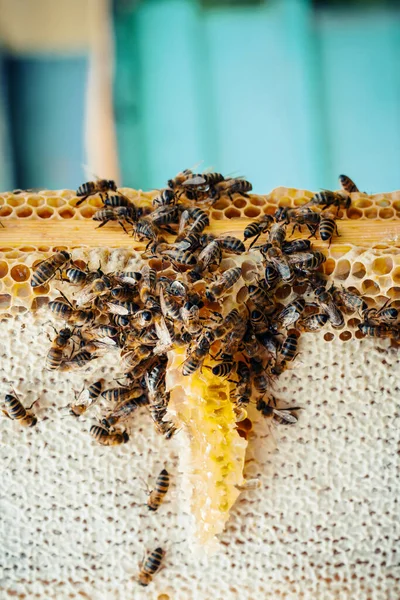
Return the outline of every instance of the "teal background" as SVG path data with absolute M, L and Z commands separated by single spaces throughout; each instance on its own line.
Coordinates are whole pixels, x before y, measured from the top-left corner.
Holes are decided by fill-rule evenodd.
M 210 167 L 225 174 L 243 175 L 253 182 L 255 191 L 264 192 L 278 185 L 313 189 L 337 187 L 337 177 L 341 171 L 353 177 L 362 189 L 371 192 L 399 189 L 400 143 L 400 9 L 395 5 L 316 5 L 308 0 L 276 0 L 246 5 L 206 6 L 196 0 L 115 1 L 112 15 L 116 50 L 114 101 L 119 157 L 124 185 L 144 188 L 163 187 L 170 176 L 201 161 L 200 170 Z M 12 105 L 3 109 L 2 146 L 4 150 L 0 174 L 2 187 L 75 186 L 86 179 L 82 167 L 84 162 L 83 119 L 87 57 L 39 57 L 20 57 L 10 78 L 10 61 L 3 57 L 4 91 L 11 84 L 25 91 L 21 94 L 2 94 Z

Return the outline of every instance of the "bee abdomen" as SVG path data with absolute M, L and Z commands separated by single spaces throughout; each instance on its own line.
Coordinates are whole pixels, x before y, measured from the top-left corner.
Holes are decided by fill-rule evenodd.
M 10 395 L 6 395 L 5 400 L 5 404 L 7 412 L 10 418 L 14 420 L 19 420 L 25 418 L 26 414 L 27 414 L 25 409 L 21 402 L 14 396 Z

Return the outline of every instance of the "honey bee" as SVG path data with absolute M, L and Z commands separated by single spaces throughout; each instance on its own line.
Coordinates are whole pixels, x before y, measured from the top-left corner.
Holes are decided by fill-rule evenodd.
M 292 407 L 285 409 L 278 409 L 272 406 L 270 402 L 266 402 L 262 399 L 258 399 L 256 406 L 257 410 L 265 417 L 272 417 L 277 423 L 287 425 L 291 425 L 297 423 L 298 419 L 296 415 L 292 414 L 292 411 L 301 410 L 301 407 Z M 274 398 L 275 405 L 276 402 Z
M 190 334 L 195 334 L 199 332 L 202 328 L 200 316 L 200 310 L 198 306 L 190 302 L 186 302 L 184 306 L 180 309 L 180 313 L 183 323 L 185 330 Z
M 267 264 L 265 268 L 265 280 L 269 290 L 272 290 L 279 283 L 280 279 L 280 275 L 277 269 L 271 264 Z
M 310 316 L 303 318 L 300 323 L 300 328 L 305 331 L 318 331 L 323 328 L 328 321 L 329 318 L 327 314 L 321 313 L 317 313 L 319 314 L 314 314 Z
M 250 323 L 252 328 L 256 335 L 260 335 L 269 330 L 269 322 L 267 317 L 264 312 L 257 309 L 253 309 L 250 314 Z
M 253 357 L 255 358 L 250 358 L 250 364 L 252 375 L 252 382 L 255 390 L 260 393 L 265 394 L 270 384 L 264 368 L 262 360 L 259 358 Z
M 280 248 L 276 247 L 270 247 L 265 253 L 266 259 L 272 263 L 280 278 L 287 283 L 292 283 L 294 280 L 294 273 L 292 269 L 289 261 L 290 257 L 296 255 L 285 256 Z
M 245 241 L 249 239 L 254 238 L 252 242 L 249 247 L 249 250 L 255 244 L 261 235 L 267 233 L 271 226 L 274 221 L 273 217 L 270 215 L 263 215 L 262 217 L 246 226 L 244 230 L 244 239 Z
M 118 271 L 111 274 L 115 280 L 122 285 L 126 285 L 135 286 L 141 281 L 142 277 L 142 273 L 134 271 Z
M 233 357 L 231 354 L 221 353 L 221 357 L 223 361 L 211 368 L 213 375 L 224 378 L 229 376 L 234 366 Z
M 36 267 L 31 279 L 31 287 L 34 288 L 45 284 L 56 275 L 57 272 L 71 260 L 71 255 L 67 252 L 63 250 L 54 254 L 47 259 L 40 262 Z
M 149 240 L 149 245 L 157 240 L 158 232 L 157 228 L 153 222 L 147 217 L 142 217 L 134 224 L 133 233 L 140 240 L 146 239 Z
M 209 224 L 209 218 L 207 213 L 201 209 L 197 207 L 191 208 L 183 212 L 188 212 L 189 218 L 192 222 L 187 231 L 187 233 L 201 233 Z M 181 223 L 180 228 L 181 230 Z
M 160 546 L 147 555 L 139 565 L 140 570 L 138 575 L 137 580 L 140 585 L 144 587 L 148 586 L 151 583 L 154 576 L 161 568 L 162 562 L 165 556 L 165 552 Z
M 290 327 L 297 322 L 300 318 L 305 308 L 305 301 L 303 297 L 298 297 L 290 303 L 280 312 L 276 318 L 280 321 L 282 326 L 286 328 Z
M 176 193 L 171 189 L 167 188 L 163 190 L 162 190 L 159 196 L 155 197 L 152 202 L 153 206 L 157 207 L 164 206 L 169 206 L 175 204 L 177 200 Z
M 362 323 L 358 324 L 358 328 L 361 333 L 366 337 L 379 338 L 387 338 L 392 337 L 393 339 L 397 339 L 398 335 L 397 331 L 390 326 L 385 324 L 371 324 L 367 322 Z
M 320 214 L 311 210 L 310 208 L 304 207 L 290 209 L 285 207 L 280 207 L 277 212 L 279 212 L 279 220 L 283 220 L 287 223 L 293 223 L 292 235 L 296 229 L 300 230 L 302 225 L 305 225 L 308 229 L 311 235 L 314 236 L 320 222 Z
M 100 444 L 106 446 L 111 446 L 123 444 L 127 443 L 129 440 L 129 436 L 126 431 L 122 432 L 111 432 L 107 429 L 99 425 L 92 425 L 89 432 L 92 437 Z
M 109 293 L 112 287 L 112 283 L 109 277 L 103 274 L 100 270 L 97 273 L 98 276 L 93 280 L 82 288 L 76 296 L 75 298 L 77 307 L 81 307 L 104 295 Z
M 318 303 L 324 311 L 328 316 L 332 326 L 336 328 L 340 328 L 344 326 L 344 318 L 342 313 L 335 303 L 331 293 L 326 290 L 323 286 L 316 288 L 314 292 L 317 299 Z
M 161 254 L 167 256 L 171 262 L 174 268 L 175 268 L 179 271 L 183 268 L 192 267 L 197 264 L 197 259 L 195 255 L 191 252 L 186 250 L 164 250 Z
M 76 267 L 72 267 L 66 270 L 66 275 L 69 283 L 75 285 L 81 285 L 87 282 L 88 276 L 88 272 L 82 270 Z
M 297 252 L 297 253 L 288 255 L 288 260 L 290 265 L 292 265 L 299 270 L 307 271 L 316 269 L 322 264 L 326 261 L 326 256 L 321 252 L 318 251 L 314 252 Z
M 135 225 L 137 221 L 137 214 L 136 209 L 132 203 L 130 206 L 109 207 L 99 210 L 94 214 L 92 218 L 96 221 L 100 221 L 100 225 L 96 228 L 101 228 L 111 221 L 116 221 L 123 228 L 124 232 L 128 234 L 128 232 L 124 224 L 124 221 L 132 225 Z
M 214 332 L 215 339 L 221 339 L 227 334 L 237 325 L 241 318 L 241 314 L 239 310 L 235 308 L 230 311 L 223 320 L 216 328 Z
M 64 299 L 56 300 L 49 302 L 48 307 L 53 313 L 54 315 L 67 321 L 70 319 L 74 311 L 74 309 L 70 302 L 67 303 Z
M 217 241 L 222 251 L 227 253 L 240 254 L 244 253 L 246 249 L 243 242 L 239 239 L 233 236 L 228 235 L 224 236 L 216 236 L 212 234 L 202 234 L 200 241 L 201 245 L 205 246 L 207 244 L 213 241 Z
M 66 371 L 71 370 L 75 368 L 80 368 L 84 367 L 91 361 L 98 357 L 98 353 L 84 349 L 77 353 L 71 358 L 65 362 L 61 365 L 61 369 Z
M 112 180 L 99 179 L 95 181 L 90 181 L 82 184 L 76 191 L 76 196 L 82 198 L 75 204 L 78 206 L 85 201 L 88 197 L 92 195 L 99 194 L 102 198 L 107 196 L 110 191 L 118 192 L 116 183 Z
M 296 239 L 298 240 L 285 241 L 282 245 L 282 249 L 285 254 L 292 254 L 298 252 L 308 252 L 311 248 L 311 243 L 309 239 Z
M 343 192 L 334 192 L 325 190 L 316 194 L 315 194 L 309 202 L 305 206 L 321 206 L 325 208 L 332 206 L 336 206 L 338 211 L 342 205 L 346 209 L 350 208 L 351 202 L 351 198 L 347 193 Z
M 205 292 L 206 297 L 210 302 L 214 302 L 218 299 L 225 295 L 230 288 L 238 281 L 241 276 L 241 267 L 234 267 L 223 272 L 214 283 L 213 282 Z
M 174 190 L 177 188 L 181 187 L 186 180 L 193 176 L 193 173 L 191 169 L 187 169 L 182 172 L 178 174 L 175 178 L 168 180 L 168 187 Z
M 330 291 L 336 304 L 343 307 L 349 311 L 353 312 L 358 311 L 360 315 L 366 311 L 368 307 L 364 299 L 355 292 L 351 292 L 343 288 L 340 290 L 332 286 Z
M 168 293 L 169 292 L 165 293 L 161 287 L 160 292 L 160 303 L 161 311 L 165 318 L 170 319 L 173 321 L 178 321 L 182 320 L 181 313 L 181 309 L 180 304 L 176 301 L 174 297 Z
M 167 231 L 173 234 L 176 232 L 168 226 L 171 224 L 177 224 L 181 210 L 181 207 L 177 205 L 170 205 L 168 206 L 160 206 L 153 211 L 148 217 L 155 226 L 164 228 Z
M 158 302 L 156 299 L 157 273 L 155 270 L 145 265 L 142 270 L 142 278 L 140 282 L 140 286 L 139 291 L 140 300 L 147 306 L 151 308 L 158 306 Z
M 271 305 L 272 303 L 265 289 L 260 285 L 251 284 L 247 287 L 249 295 L 249 299 L 257 306 L 261 308 L 265 308 L 267 306 Z
M 281 374 L 286 370 L 287 366 L 287 362 L 293 361 L 297 355 L 298 337 L 298 332 L 291 332 L 286 338 L 283 343 L 279 353 L 279 356 L 275 364 L 271 369 L 272 375 L 277 376 Z
M 101 423 L 105 428 L 109 429 L 119 422 L 127 419 L 132 416 L 135 411 L 140 407 L 148 404 L 148 400 L 146 394 L 144 394 L 142 389 L 137 388 L 135 397 L 118 403 L 114 410 L 102 419 Z M 131 390 L 132 394 L 133 390 Z
M 198 256 L 196 260 L 196 265 L 195 270 L 200 274 L 207 270 L 213 265 L 219 265 L 221 261 L 222 257 L 222 253 L 220 244 L 217 240 L 213 240 L 208 243 L 203 249 Z
M 59 369 L 62 363 L 64 356 L 64 351 L 69 342 L 73 335 L 73 332 L 68 328 L 64 328 L 59 331 L 57 335 L 53 341 L 46 358 L 46 368 L 52 370 Z
M 225 180 L 224 176 L 220 173 L 205 173 L 201 174 L 193 174 L 182 183 L 183 186 L 197 187 L 214 186 L 219 183 Z
M 335 215 L 332 211 L 328 209 L 328 210 L 321 212 L 321 218 L 319 227 L 319 231 L 321 240 L 325 241 L 329 241 L 329 247 L 330 247 L 334 233 L 336 232 L 336 235 L 339 235 L 337 225 L 335 219 Z
M 248 357 L 251 358 L 256 356 L 260 356 L 263 350 L 251 326 L 246 323 L 246 329 L 241 341 L 241 344 Z
M 163 502 L 168 491 L 170 482 L 170 478 L 169 474 L 165 468 L 159 474 L 156 480 L 154 489 L 149 493 L 149 497 L 147 503 L 148 509 L 151 511 L 157 511 Z
M 345 175 L 341 174 L 343 175 L 339 175 L 339 182 L 343 190 L 349 194 L 352 193 L 359 192 L 359 189 L 351 179 Z
M 364 321 L 370 324 L 374 322 L 378 324 L 393 324 L 398 318 L 398 311 L 395 307 L 391 306 L 387 306 L 390 301 L 390 297 L 379 309 L 375 308 L 367 309 L 369 308 L 364 309 L 363 313 Z
M 252 387 L 251 380 L 251 372 L 246 362 L 242 361 L 238 361 L 236 369 L 236 373 L 238 377 L 238 379 L 231 395 L 231 399 L 233 399 L 236 405 L 240 408 L 246 407 L 250 403 Z
M 74 402 L 69 405 L 69 414 L 75 417 L 79 417 L 87 411 L 91 407 L 95 404 L 99 397 L 103 387 L 104 381 L 102 378 L 89 386 L 84 392 L 86 397 L 84 402 L 78 401 Z M 81 400 L 82 392 L 79 396 L 79 400 Z
M 108 195 L 103 199 L 104 205 L 104 206 L 112 208 L 125 207 L 131 207 L 133 206 L 136 210 L 136 208 L 132 202 L 126 197 L 119 193 L 109 196 Z
M 2 410 L 3 414 L 8 418 L 16 421 L 23 427 L 34 427 L 37 423 L 37 417 L 32 414 L 30 410 L 37 401 L 33 402 L 32 405 L 27 408 L 25 408 L 13 389 L 13 394 L 6 394 L 4 401 L 4 407 Z
M 211 345 L 215 338 L 212 339 L 213 334 L 210 332 L 208 333 L 212 335 L 202 335 L 198 340 L 197 345 L 195 349 L 188 357 L 184 362 L 182 366 L 182 375 L 185 376 L 192 375 L 196 371 L 201 368 L 205 358 L 209 353 Z

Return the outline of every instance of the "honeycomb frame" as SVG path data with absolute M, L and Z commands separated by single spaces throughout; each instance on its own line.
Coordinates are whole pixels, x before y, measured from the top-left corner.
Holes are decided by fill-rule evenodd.
M 399 234 L 388 238 L 384 236 L 380 242 L 367 247 L 345 242 L 336 237 L 329 248 L 321 247 L 327 256 L 323 271 L 335 285 L 343 285 L 347 288 L 354 289 L 363 294 L 369 307 L 379 306 L 388 298 L 400 307 L 400 190 L 396 192 L 375 194 L 351 193 L 352 206 L 339 212 L 339 234 L 341 224 L 351 221 L 372 221 L 381 222 L 383 235 L 386 223 L 399 224 Z M 29 283 L 34 265 L 59 249 L 73 250 L 74 246 L 48 244 L 34 245 L 2 245 L 0 240 L 0 316 L 4 319 L 45 306 L 57 293 L 58 281 L 54 280 L 45 285 L 33 290 Z M 59 223 L 69 221 L 91 221 L 94 213 L 104 205 L 98 195 L 91 196 L 79 206 L 75 206 L 79 200 L 73 190 L 6 192 L 0 195 L 0 219 L 7 231 L 7 222 L 16 221 L 56 222 L 53 228 L 60 227 Z M 230 234 L 234 222 L 236 228 L 243 229 L 242 219 L 256 219 L 264 214 L 273 214 L 278 206 L 295 207 L 301 206 L 311 199 L 313 192 L 291 188 L 279 187 L 264 196 L 252 194 L 247 198 L 237 195 L 231 201 L 227 198 L 220 199 L 210 208 L 211 223 L 210 230 L 217 226 Z M 346 327 L 339 332 L 328 325 L 324 329 L 326 342 L 337 336 L 344 342 L 363 335 L 355 330 L 362 317 L 354 313 L 345 315 Z M 150 206 L 152 199 L 160 192 L 156 190 L 146 192 L 121 187 L 122 192 L 139 206 Z M 84 251 L 86 244 L 82 242 L 72 253 L 74 261 L 86 263 L 88 254 Z M 293 291 L 289 286 L 281 285 L 278 290 L 278 300 L 290 301 Z M 115 244 L 118 248 L 119 228 L 115 224 Z M 100 235 L 94 241 L 100 248 L 102 239 Z M 2 229 L 0 239 L 6 237 Z M 160 265 L 153 261 L 156 268 L 160 269 Z M 246 284 L 252 280 L 244 277 Z M 256 252 L 253 258 L 257 263 Z M 129 251 L 125 258 L 127 263 Z M 315 245 L 319 247 L 319 239 Z

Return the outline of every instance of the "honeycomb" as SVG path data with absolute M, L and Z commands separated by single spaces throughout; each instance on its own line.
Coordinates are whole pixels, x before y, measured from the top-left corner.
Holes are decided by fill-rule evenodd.
M 49 191 L 7 193 L 0 194 L 0 219 L 4 226 L 0 233 L 4 245 L 0 246 L 0 313 L 2 318 L 8 318 L 27 311 L 40 308 L 56 295 L 57 281 L 53 280 L 46 285 L 32 290 L 29 283 L 33 266 L 57 250 L 63 248 L 78 248 L 72 252 L 73 260 L 87 262 L 87 252 L 77 249 L 100 246 L 142 248 L 143 244 L 132 240 L 115 224 L 109 224 L 99 232 L 94 231 L 95 227 L 92 216 L 103 205 L 99 196 L 93 196 L 77 208 L 77 196 L 73 190 Z M 364 295 L 369 307 L 379 306 L 388 298 L 400 303 L 400 233 L 396 232 L 400 219 L 400 191 L 370 195 L 359 193 L 351 194 L 352 203 L 349 209 L 340 211 L 338 227 L 341 237 L 335 237 L 330 247 L 317 238 L 312 244 L 326 253 L 328 259 L 322 268 L 335 284 L 355 289 Z M 298 207 L 311 199 L 314 192 L 280 187 L 265 196 L 251 194 L 249 198 L 238 196 L 231 202 L 228 198 L 220 199 L 211 209 L 211 231 L 236 234 L 240 236 L 247 222 L 264 214 L 273 214 L 278 206 Z M 344 342 L 362 334 L 354 329 L 361 320 L 357 314 L 346 315 L 346 328 L 339 332 L 328 325 L 325 331 L 325 340 L 330 341 L 336 336 Z M 159 191 L 144 192 L 122 187 L 121 191 L 139 206 L 149 206 Z M 277 292 L 277 299 L 289 301 L 293 291 L 289 285 L 281 285 Z M 258 263 L 259 257 L 256 251 L 246 258 L 248 273 L 252 272 L 252 261 Z M 62 237 L 67 221 L 81 221 L 81 227 L 68 230 Z M 35 244 L 31 243 L 33 228 L 23 221 L 34 221 L 36 226 Z M 103 268 L 110 270 L 104 263 L 112 254 L 103 255 Z M 154 259 L 152 266 L 159 269 L 161 265 Z M 20 223 L 17 229 L 9 227 L 16 221 Z M 356 220 L 367 222 L 363 225 L 355 225 Z M 65 225 L 56 225 L 53 221 L 62 221 Z M 129 261 L 128 250 L 124 260 Z M 60 238 L 65 244 L 56 243 Z M 250 275 L 245 283 L 252 281 Z M 71 232 L 71 243 L 68 237 Z

